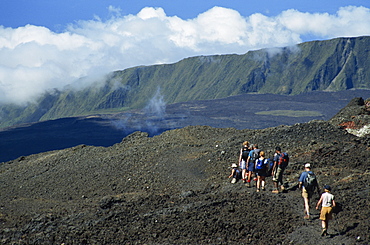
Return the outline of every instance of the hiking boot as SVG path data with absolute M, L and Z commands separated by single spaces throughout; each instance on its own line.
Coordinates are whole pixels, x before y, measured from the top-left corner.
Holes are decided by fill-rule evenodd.
M 280 192 L 276 189 L 271 192 L 277 194 Z

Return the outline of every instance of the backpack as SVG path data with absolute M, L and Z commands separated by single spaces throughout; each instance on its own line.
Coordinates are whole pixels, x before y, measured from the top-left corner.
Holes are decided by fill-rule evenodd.
M 242 149 L 242 159 L 246 161 L 248 159 L 249 153 L 250 152 L 248 148 L 244 147 Z
M 255 160 L 259 158 L 259 154 L 260 150 L 258 149 L 254 149 L 253 151 L 252 149 L 252 154 L 250 160 L 250 162 L 254 162 Z
M 274 161 L 271 159 L 267 159 L 267 173 L 266 177 L 268 177 L 272 176 L 272 172 L 274 164 Z
M 268 163 L 268 159 L 262 159 L 264 160 L 257 159 L 256 165 L 256 169 L 259 170 L 264 170 L 266 167 Z
M 283 152 L 279 155 L 278 164 L 281 168 L 284 168 L 288 166 L 289 161 L 289 157 L 287 153 Z
M 315 187 L 317 184 L 317 179 L 314 173 L 312 172 L 307 172 L 307 175 L 305 179 L 304 180 L 303 185 L 307 191 L 313 191 Z

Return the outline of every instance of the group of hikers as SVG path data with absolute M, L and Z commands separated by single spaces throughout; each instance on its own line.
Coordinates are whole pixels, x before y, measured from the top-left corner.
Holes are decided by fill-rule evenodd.
M 273 159 L 266 158 L 266 153 L 260 149 L 259 150 L 258 144 L 250 145 L 248 141 L 245 141 L 240 151 L 238 162 L 240 164 L 232 163 L 232 171 L 228 178 L 232 178 L 231 183 L 236 183 L 240 179 L 248 186 L 246 187 L 251 187 L 252 176 L 255 174 L 254 180 L 256 181 L 257 193 L 261 190 L 265 191 L 266 177 L 272 176 L 273 181 L 274 185 L 273 193 L 279 193 L 279 183 L 282 192 L 285 188 L 283 184 L 283 175 L 284 171 L 287 166 L 289 161 L 289 157 L 287 153 L 281 151 L 281 147 L 276 147 L 275 152 Z
M 273 185 L 272 193 L 280 193 L 279 189 L 285 192 L 285 187 L 283 181 L 283 174 L 289 162 L 289 156 L 286 152 L 282 152 L 281 147 L 276 147 L 274 155 L 272 159 L 266 157 L 266 153 L 260 149 L 259 150 L 258 144 L 250 145 L 248 141 L 244 141 L 239 155 L 238 164 L 233 162 L 231 173 L 228 177 L 232 178 L 231 183 L 235 183 L 240 179 L 247 187 L 251 187 L 252 177 L 256 184 L 256 191 L 258 192 L 266 190 L 266 177 L 272 177 Z M 321 204 L 320 220 L 322 221 L 322 236 L 327 236 L 328 223 L 332 218 L 332 213 L 335 206 L 334 196 L 331 192 L 331 188 L 328 184 L 324 186 L 324 193 L 321 194 L 318 182 L 316 176 L 311 170 L 311 164 L 307 162 L 304 166 L 304 170 L 300 175 L 298 182 L 298 186 L 302 191 L 302 195 L 304 202 L 304 219 L 310 219 L 310 201 L 315 191 L 321 196 L 316 206 L 317 210 Z

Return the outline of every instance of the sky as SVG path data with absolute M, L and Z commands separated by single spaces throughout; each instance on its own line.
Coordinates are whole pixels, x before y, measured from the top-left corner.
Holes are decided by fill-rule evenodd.
M 338 37 L 352 37 L 370 35 L 370 0 L 313 0 L 309 1 L 297 0 L 196 0 L 180 1 L 176 0 L 29 0 L 2 0 L 0 4 L 0 103 L 10 103 L 23 104 L 32 101 L 46 91 L 68 87 L 81 88 L 101 79 L 109 72 L 142 65 L 174 63 L 184 58 L 201 55 L 226 54 L 243 54 L 251 50 L 266 48 L 292 46 L 306 41 L 331 39 Z

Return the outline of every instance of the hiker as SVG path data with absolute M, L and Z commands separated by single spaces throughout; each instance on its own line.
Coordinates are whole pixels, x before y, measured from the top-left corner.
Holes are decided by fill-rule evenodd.
M 332 214 L 333 209 L 336 205 L 334 200 L 334 196 L 331 192 L 331 188 L 329 185 L 325 185 L 324 188 L 324 192 L 321 196 L 320 199 L 317 204 L 316 207 L 317 211 L 319 209 L 319 205 L 322 204 L 322 208 L 320 214 L 320 220 L 322 220 L 322 231 L 321 236 L 325 236 L 329 234 L 327 233 L 329 220 L 333 219 Z
M 249 143 L 248 141 L 244 141 L 242 147 L 240 150 L 239 159 L 239 165 L 242 172 L 241 175 L 241 177 L 244 184 L 246 182 L 247 168 L 247 161 L 249 154 L 250 150 L 249 147 Z
M 304 219 L 310 219 L 310 201 L 316 189 L 319 196 L 320 192 L 318 182 L 315 175 L 311 170 L 311 166 L 309 162 L 304 165 L 304 172 L 302 172 L 299 178 L 299 187 L 302 191 L 302 196 L 304 200 L 305 214 Z
M 276 147 L 275 150 L 274 158 L 273 175 L 274 191 L 273 189 L 272 193 L 279 193 L 279 182 L 281 185 L 281 190 L 284 191 L 285 189 L 284 185 L 283 184 L 283 173 L 287 166 L 289 161 L 289 157 L 287 153 L 283 152 L 282 152 L 280 147 Z
M 237 182 L 237 181 L 240 177 L 241 172 L 240 171 L 237 164 L 233 163 L 231 167 L 232 167 L 231 174 L 227 177 L 230 178 L 232 177 L 231 183 L 233 184 Z
M 252 175 L 255 171 L 255 162 L 259 157 L 260 148 L 259 150 L 257 144 L 255 144 L 251 147 L 252 149 L 249 153 L 248 160 L 247 158 L 248 168 L 247 183 L 247 187 L 251 187 L 251 181 Z
M 257 182 L 256 186 L 257 188 L 257 192 L 259 192 L 261 188 L 264 192 L 265 190 L 265 178 L 267 175 L 268 161 L 269 160 L 265 158 L 265 153 L 264 151 L 260 151 L 259 155 L 260 157 L 256 160 L 255 164 L 255 168 L 257 177 Z

